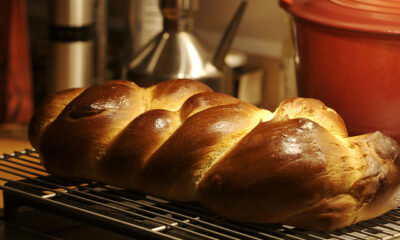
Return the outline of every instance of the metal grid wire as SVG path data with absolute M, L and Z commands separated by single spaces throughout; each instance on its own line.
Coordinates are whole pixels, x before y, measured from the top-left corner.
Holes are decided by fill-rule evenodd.
M 11 220 L 21 205 L 26 205 L 44 209 L 88 223 L 130 236 L 165 239 L 304 239 L 395 239 L 400 237 L 400 209 L 393 210 L 377 218 L 329 233 L 320 233 L 300 230 L 290 226 L 271 224 L 262 225 L 238 223 L 227 220 L 212 213 L 201 205 L 193 203 L 182 203 L 172 202 L 135 192 L 96 182 L 73 181 L 48 174 L 42 167 L 37 153 L 33 150 L 28 150 L 0 155 L 0 172 L 7 177 L 0 178 L 0 181 L 8 182 L 4 185 L 0 185 L 0 189 L 3 191 L 5 208 L 5 218 Z M 22 180 L 11 180 L 19 177 Z

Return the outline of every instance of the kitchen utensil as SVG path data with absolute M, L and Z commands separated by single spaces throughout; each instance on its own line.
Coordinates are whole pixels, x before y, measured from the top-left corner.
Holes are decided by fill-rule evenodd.
M 134 58 L 127 67 L 125 78 L 134 82 L 141 86 L 149 86 L 168 79 L 181 79 L 183 78 L 196 79 L 204 82 L 217 91 L 233 94 L 233 88 L 232 71 L 225 64 L 223 60 L 229 49 L 246 6 L 246 0 L 241 3 L 229 26 L 225 32 L 219 45 L 213 56 L 206 50 L 201 42 L 194 33 L 194 23 L 193 15 L 198 6 L 198 2 L 194 0 L 185 0 L 181 1 L 173 0 L 160 0 L 160 8 L 163 14 L 164 22 L 163 31 L 147 44 Z
M 378 130 L 400 141 L 400 84 L 399 80 L 400 70 L 400 2 L 385 0 L 280 0 L 280 5 L 291 14 L 295 53 L 296 71 L 299 93 L 303 97 L 313 97 L 321 100 L 341 114 L 345 121 L 351 136 Z

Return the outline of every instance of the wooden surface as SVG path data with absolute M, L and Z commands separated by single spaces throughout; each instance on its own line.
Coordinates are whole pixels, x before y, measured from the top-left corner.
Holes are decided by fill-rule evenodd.
M 27 132 L 28 128 L 27 125 L 23 124 L 0 124 L 0 155 L 6 153 L 11 153 L 15 151 L 18 151 L 26 149 L 26 148 L 31 149 L 32 147 L 29 142 L 28 140 L 28 136 Z

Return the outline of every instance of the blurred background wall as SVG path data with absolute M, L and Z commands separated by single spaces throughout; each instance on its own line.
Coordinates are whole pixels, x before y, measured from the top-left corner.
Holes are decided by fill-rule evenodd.
M 288 37 L 288 25 L 286 19 L 287 15 L 278 5 L 278 1 L 272 0 L 249 0 L 246 12 L 243 18 L 234 43 L 233 48 L 245 51 L 245 52 L 255 54 L 278 58 L 281 57 L 283 45 Z M 227 24 L 241 1 L 239 0 L 200 0 L 199 10 L 196 16 L 196 23 L 199 35 L 203 37 L 210 44 L 218 42 L 221 32 L 225 29 Z
M 273 110 L 283 98 L 295 95 L 293 80 L 293 67 L 291 63 L 290 28 L 286 13 L 278 5 L 278 1 L 254 0 L 248 0 L 248 5 L 231 49 L 241 56 L 245 56 L 245 64 L 248 69 L 258 69 L 262 71 L 262 101 L 259 106 Z M 132 32 L 132 28 L 137 27 L 137 32 L 149 30 L 145 28 L 144 23 L 153 21 L 152 30 L 157 23 L 157 13 L 138 14 L 135 8 L 138 2 L 149 1 L 157 2 L 157 0 L 98 0 L 105 1 L 107 9 L 106 24 L 107 45 L 103 80 L 107 80 L 120 78 L 123 65 L 134 55 L 138 48 L 138 42 Z M 48 0 L 28 0 L 27 2 L 32 59 L 35 105 L 47 94 L 46 86 L 47 70 L 49 63 L 49 27 Z M 241 0 L 199 0 L 199 8 L 195 16 L 195 31 L 212 53 L 239 4 Z M 132 19 L 144 20 L 132 24 Z M 146 34 L 152 35 L 151 31 Z

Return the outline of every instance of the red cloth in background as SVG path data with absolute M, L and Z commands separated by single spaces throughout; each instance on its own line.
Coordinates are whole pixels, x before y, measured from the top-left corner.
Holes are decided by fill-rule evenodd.
M 25 0 L 1 0 L 0 3 L 0 122 L 17 122 L 19 123 L 28 122 L 33 112 L 33 97 L 32 78 L 30 52 L 29 36 L 26 5 Z

